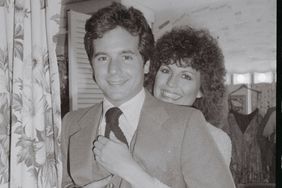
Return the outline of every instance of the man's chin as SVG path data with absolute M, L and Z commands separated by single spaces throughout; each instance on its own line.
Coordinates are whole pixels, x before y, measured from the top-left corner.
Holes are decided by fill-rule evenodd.
M 121 93 L 114 92 L 110 93 L 107 97 L 107 98 L 111 103 L 115 105 L 117 104 L 121 104 L 127 101 L 128 100 L 129 100 L 127 96 L 126 98 L 126 93 Z

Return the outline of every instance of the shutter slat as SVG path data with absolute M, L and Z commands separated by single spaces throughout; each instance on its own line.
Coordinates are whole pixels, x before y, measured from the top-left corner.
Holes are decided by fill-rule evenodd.
M 68 23 L 69 29 L 68 27 L 69 33 L 68 38 L 69 50 L 68 48 L 69 56 L 69 82 L 70 104 L 71 110 L 75 110 L 80 108 L 84 108 L 100 102 L 103 98 L 102 92 L 97 85 L 93 80 L 92 69 L 89 62 L 84 46 L 85 22 L 90 17 L 89 15 L 80 13 L 70 10 L 68 13 Z

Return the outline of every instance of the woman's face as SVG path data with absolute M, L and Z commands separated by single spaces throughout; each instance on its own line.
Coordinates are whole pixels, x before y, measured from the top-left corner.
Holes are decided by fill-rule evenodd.
M 191 67 L 178 67 L 175 63 L 170 65 L 162 65 L 158 71 L 156 77 L 154 85 L 154 96 L 159 99 L 163 101 L 179 105 L 186 105 L 191 106 L 197 98 L 202 96 L 200 89 L 200 73 Z

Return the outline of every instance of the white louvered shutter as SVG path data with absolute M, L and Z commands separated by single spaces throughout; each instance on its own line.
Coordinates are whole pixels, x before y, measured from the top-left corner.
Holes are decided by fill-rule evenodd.
M 88 59 L 84 46 L 85 22 L 91 16 L 86 14 L 81 13 L 70 10 L 68 13 L 68 44 L 69 66 L 69 88 L 70 106 L 70 110 L 74 110 L 90 106 L 96 103 L 98 103 L 102 100 L 103 96 L 102 92 L 93 80 L 92 74 L 92 70 L 90 65 Z

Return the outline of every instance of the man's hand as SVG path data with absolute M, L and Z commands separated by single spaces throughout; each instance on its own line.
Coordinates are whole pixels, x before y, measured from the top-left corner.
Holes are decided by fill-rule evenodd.
M 94 143 L 94 148 L 93 150 L 96 161 L 99 163 L 110 172 L 121 177 L 126 179 L 127 175 L 132 172 L 128 171 L 133 167 L 131 166 L 136 166 L 137 164 L 133 159 L 129 150 L 127 146 L 116 138 L 113 139 L 115 140 L 109 139 L 103 136 L 99 136 L 97 140 Z

